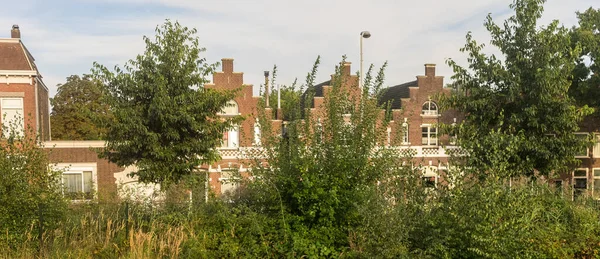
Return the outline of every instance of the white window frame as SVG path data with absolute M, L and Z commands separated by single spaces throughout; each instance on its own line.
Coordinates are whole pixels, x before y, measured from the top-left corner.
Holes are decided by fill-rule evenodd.
M 236 190 L 240 185 L 241 177 L 234 175 L 240 173 L 237 168 L 225 168 L 227 169 L 222 169 L 220 173 L 221 175 L 222 176 L 218 178 L 218 181 L 221 185 L 221 195 L 226 193 L 228 191 L 232 192 Z M 228 189 L 224 190 L 223 186 L 224 188 L 225 185 Z
M 586 153 L 585 155 L 581 155 L 577 154 L 574 156 L 577 158 L 588 158 L 589 156 L 589 148 L 586 147 Z M 581 135 L 586 137 L 590 134 L 589 133 L 583 132 L 577 132 L 573 134 L 577 135 Z
M 20 121 L 16 123 L 18 127 L 16 136 L 23 136 L 25 128 L 24 119 L 24 101 L 22 97 L 4 97 L 0 99 L 0 114 L 3 128 L 0 131 L 4 131 L 3 130 L 5 126 L 8 130 L 2 135 L 6 138 L 10 137 L 11 132 L 10 123 L 14 123 L 12 118 L 8 120 L 5 119 L 5 114 L 7 110 L 13 111 L 17 111 L 16 115 L 21 117 L 19 119 Z M 13 101 L 17 100 L 20 104 L 16 106 L 8 106 L 3 103 L 8 100 Z M 19 112 L 20 109 L 20 114 Z
M 600 181 L 600 168 L 592 168 L 592 182 L 591 180 L 592 189 L 591 187 L 592 193 L 592 197 L 594 197 L 596 199 L 600 199 L 600 183 L 599 186 L 596 186 L 596 180 Z M 598 175 L 596 175 L 596 171 L 598 171 Z M 597 193 L 596 194 L 596 189 L 599 192 Z
M 572 171 L 572 184 L 573 194 L 572 196 L 574 201 L 575 197 L 575 192 L 578 190 L 584 190 L 582 191 L 581 191 L 584 196 L 589 189 L 590 184 L 589 181 L 589 172 L 588 168 L 578 168 Z M 576 188 L 576 180 L 578 179 L 585 179 L 586 184 L 585 188 Z M 583 171 L 585 172 L 585 176 L 575 176 L 575 171 Z
M 407 122 L 406 118 L 405 117 L 405 121 L 406 122 L 402 123 L 402 145 L 410 145 L 409 132 L 409 125 Z
M 439 138 L 439 132 L 438 128 L 431 124 L 422 124 L 421 127 L 421 145 L 426 146 L 437 146 L 439 141 L 438 136 Z M 423 143 L 424 136 L 423 135 L 423 128 L 427 128 L 427 134 L 426 139 L 427 137 L 427 143 Z M 432 129 L 435 129 L 435 137 L 432 137 Z
M 600 134 L 596 133 L 594 135 L 596 142 L 593 147 L 592 156 L 595 158 L 600 158 Z
M 235 125 L 223 132 L 223 138 L 221 144 L 221 148 L 229 148 L 233 149 L 239 147 L 239 140 L 240 142 L 239 133 L 239 129 L 240 129 L 239 125 Z M 229 100 L 227 103 L 218 114 L 222 117 L 232 117 L 240 115 L 239 111 L 239 107 L 238 103 L 234 100 Z
M 234 100 L 229 100 L 226 104 L 221 110 L 221 111 L 217 114 L 224 117 L 233 116 L 237 116 L 242 114 L 239 111 L 239 107 L 238 103 Z
M 62 175 L 65 174 L 81 174 L 86 171 L 92 171 L 92 180 L 91 184 L 90 189 L 94 196 L 90 199 L 78 199 L 70 200 L 75 202 L 80 201 L 87 201 L 92 200 L 97 198 L 98 189 L 97 170 L 97 163 L 59 163 L 52 166 L 54 170 L 61 170 L 61 183 L 64 185 Z M 85 182 L 82 174 L 82 187 L 84 189 Z M 63 187 L 63 196 L 65 191 Z
M 430 100 L 429 100 L 424 103 L 423 102 L 421 113 L 422 116 L 438 116 L 439 114 L 439 106 L 434 102 Z M 432 109 L 433 106 L 434 109 Z
M 424 166 L 422 170 L 422 174 L 421 179 L 423 183 L 423 185 L 425 180 L 433 178 L 435 180 L 433 181 L 434 185 L 433 188 L 437 188 L 439 177 L 439 168 L 434 166 Z

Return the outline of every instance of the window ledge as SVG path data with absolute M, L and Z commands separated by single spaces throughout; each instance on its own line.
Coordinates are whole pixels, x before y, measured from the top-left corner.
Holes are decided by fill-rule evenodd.
M 421 114 L 419 115 L 423 118 L 440 118 L 441 116 L 441 114 L 433 114 L 435 115 L 427 114 Z

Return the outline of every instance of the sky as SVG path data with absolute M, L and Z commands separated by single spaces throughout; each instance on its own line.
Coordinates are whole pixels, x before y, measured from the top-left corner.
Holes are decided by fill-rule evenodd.
M 302 83 L 317 57 L 322 56 L 316 82 L 327 81 L 344 54 L 352 64 L 352 71 L 359 71 L 360 32 L 367 30 L 373 36 L 363 41 L 364 70 L 371 64 L 377 68 L 387 61 L 385 87 L 415 80 L 415 76 L 424 74 L 424 63 L 438 64 L 436 74 L 445 77 L 446 83 L 453 73 L 445 63 L 448 58 L 456 59 L 460 64 L 467 65 L 465 55 L 458 50 L 465 44 L 465 34 L 470 31 L 479 43 L 489 43 L 489 35 L 482 26 L 488 12 L 499 23 L 513 14 L 509 7 L 512 0 L 376 0 L 366 1 L 344 0 L 304 0 L 300 1 L 274 0 L 251 1 L 235 0 L 204 1 L 198 0 L 22 0 L 2 3 L 4 13 L 0 17 L 0 38 L 8 38 L 13 23 L 20 26 L 22 40 L 33 55 L 52 97 L 56 92 L 57 84 L 63 84 L 69 75 L 89 73 L 94 61 L 111 68 L 122 65 L 144 51 L 143 35 L 153 38 L 156 26 L 168 19 L 179 21 L 182 25 L 198 29 L 199 44 L 206 48 L 205 56 L 210 63 L 226 58 L 234 58 L 234 72 L 244 72 L 244 83 L 254 85 L 256 96 L 260 84 L 264 81 L 263 71 L 278 67 L 276 84 L 290 85 L 296 78 Z M 596 0 L 550 0 L 544 5 L 545 11 L 539 24 L 544 25 L 556 18 L 567 28 L 577 23 L 575 12 L 591 7 L 600 8 Z

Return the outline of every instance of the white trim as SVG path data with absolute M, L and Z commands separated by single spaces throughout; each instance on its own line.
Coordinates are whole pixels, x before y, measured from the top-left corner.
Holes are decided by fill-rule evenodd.
M 30 75 L 4 75 L 0 74 L 0 83 L 3 83 L 8 85 L 13 84 L 27 84 L 31 85 L 32 83 L 32 76 Z
M 43 148 L 100 148 L 105 147 L 106 143 L 105 141 L 47 141 L 42 143 Z
M 0 70 L 0 75 L 11 76 L 37 76 L 38 74 L 36 70 Z
M 0 43 L 20 43 L 20 38 L 0 38 Z

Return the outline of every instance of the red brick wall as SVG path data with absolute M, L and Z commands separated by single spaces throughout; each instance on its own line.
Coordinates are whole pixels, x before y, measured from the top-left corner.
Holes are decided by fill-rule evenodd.
M 244 84 L 242 72 L 234 72 L 233 67 L 233 59 L 224 59 L 222 61 L 222 72 L 217 72 L 213 74 L 213 83 L 204 85 L 207 88 L 229 90 L 242 89 L 234 99 L 238 105 L 239 111 L 245 119 L 240 126 L 239 133 L 240 147 L 252 146 L 256 109 L 259 98 L 253 97 L 253 85 Z
M 38 84 L 38 102 L 37 104 L 39 116 L 40 129 L 39 133 L 42 141 L 46 141 L 50 140 L 50 129 L 49 106 L 49 97 L 48 90 L 43 87 L 42 85 Z

